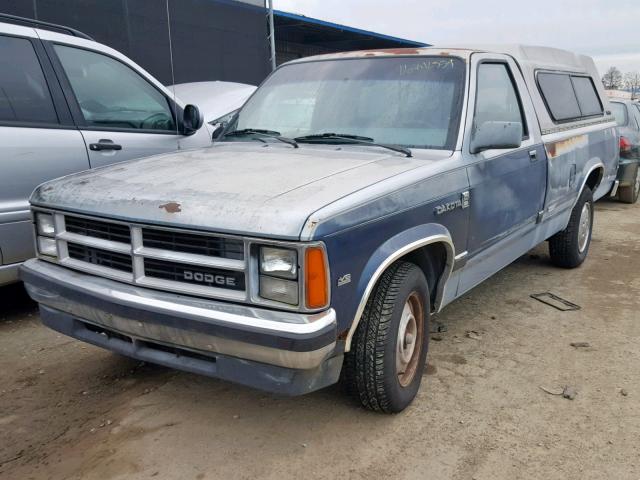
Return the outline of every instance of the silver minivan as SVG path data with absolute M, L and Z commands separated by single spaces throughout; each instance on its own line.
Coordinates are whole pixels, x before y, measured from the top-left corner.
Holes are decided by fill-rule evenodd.
M 34 255 L 28 197 L 36 186 L 47 180 L 90 168 L 94 168 L 130 159 L 188 148 L 204 147 L 211 144 L 210 132 L 200 128 L 203 118 L 196 107 L 183 105 L 156 79 L 122 54 L 92 40 L 80 32 L 64 27 L 0 14 L 0 285 L 16 281 L 19 264 Z

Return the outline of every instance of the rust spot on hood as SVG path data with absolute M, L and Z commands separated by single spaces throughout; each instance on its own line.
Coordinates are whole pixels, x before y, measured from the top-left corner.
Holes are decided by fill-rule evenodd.
M 175 202 L 169 202 L 159 206 L 160 209 L 164 209 L 167 213 L 178 213 L 182 211 L 181 209 L 181 205 L 179 203 Z

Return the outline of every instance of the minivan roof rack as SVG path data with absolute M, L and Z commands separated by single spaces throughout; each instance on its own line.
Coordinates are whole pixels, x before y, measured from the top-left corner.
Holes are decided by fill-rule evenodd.
M 51 23 L 33 19 L 21 17 L 3 13 L 0 13 L 0 22 L 36 28 L 40 28 L 46 30 L 54 31 L 93 41 L 93 38 L 84 33 L 73 28 Z

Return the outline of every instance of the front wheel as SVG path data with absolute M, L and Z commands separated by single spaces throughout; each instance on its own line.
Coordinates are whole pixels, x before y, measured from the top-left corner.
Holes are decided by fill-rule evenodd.
M 400 412 L 414 400 L 420 386 L 428 347 L 429 315 L 429 291 L 426 279 L 421 269 L 409 262 L 400 261 L 393 264 L 380 278 L 369 299 L 353 339 L 350 352 L 345 356 L 345 380 L 349 391 L 368 409 L 388 413 Z
M 588 253 L 591 241 L 594 215 L 594 208 L 593 195 L 591 189 L 585 185 L 585 187 L 572 211 L 569 223 L 566 228 L 549 239 L 549 251 L 552 262 L 557 266 L 564 268 L 573 268 L 577 267 L 583 263 Z

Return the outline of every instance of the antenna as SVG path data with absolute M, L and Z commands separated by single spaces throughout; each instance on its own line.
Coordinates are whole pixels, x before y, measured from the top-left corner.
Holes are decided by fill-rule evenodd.
M 270 55 L 271 65 L 272 71 L 276 69 L 276 61 L 275 40 L 274 17 L 273 0 L 268 0 L 268 10 L 269 32 L 270 51 Z
M 172 83 L 172 89 L 174 105 L 177 107 L 176 95 L 175 90 L 175 80 L 174 67 L 173 54 L 172 43 L 171 24 L 170 17 L 169 0 L 166 0 L 167 25 L 168 29 L 169 42 L 170 64 Z M 175 117 L 176 135 L 178 142 L 178 150 L 180 148 L 178 121 L 177 115 L 179 115 L 176 108 Z

